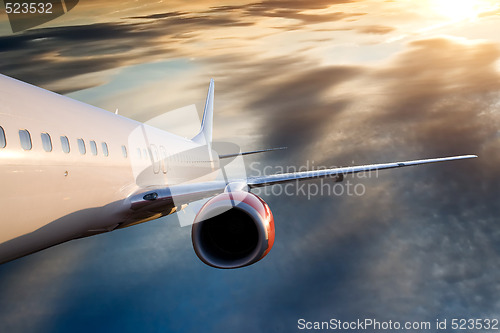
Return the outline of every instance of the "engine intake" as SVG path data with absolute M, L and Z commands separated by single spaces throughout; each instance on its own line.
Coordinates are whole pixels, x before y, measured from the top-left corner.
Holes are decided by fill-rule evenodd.
M 201 209 L 194 221 L 192 228 L 192 240 L 195 253 L 205 263 L 213 267 L 227 269 L 248 266 L 264 258 L 272 248 L 274 241 L 275 233 L 273 216 L 267 204 L 259 197 L 251 193 L 238 191 L 220 194 L 209 200 Z

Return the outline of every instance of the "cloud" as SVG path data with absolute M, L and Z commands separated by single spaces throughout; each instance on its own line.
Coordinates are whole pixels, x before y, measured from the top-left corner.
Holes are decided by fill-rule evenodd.
M 359 27 L 359 28 L 355 30 L 360 33 L 371 34 L 375 34 L 382 35 L 387 34 L 394 31 L 396 29 L 395 28 L 387 26 L 377 25 L 369 25 L 371 26 L 367 26 Z
M 308 10 L 315 10 L 327 8 L 336 4 L 349 3 L 353 1 L 341 1 L 334 3 L 330 2 L 309 2 L 293 1 L 277 4 L 273 1 L 262 2 L 236 6 L 218 6 L 210 8 L 209 10 L 200 12 L 195 15 L 189 14 L 185 12 L 170 12 L 130 17 L 133 19 L 164 19 L 174 26 L 184 24 L 191 24 L 206 25 L 211 27 L 224 26 L 248 26 L 252 25 L 263 18 L 271 18 L 290 19 L 299 21 L 299 24 L 291 24 L 287 22 L 283 24 L 283 29 L 299 29 L 311 24 L 334 22 L 366 15 L 366 13 L 336 12 L 325 12 L 318 14 L 303 13 Z
M 488 11 L 482 12 L 477 16 L 481 17 L 488 17 L 493 16 L 500 15 L 500 8 L 497 6 L 496 8 Z
M 168 17 L 168 20 L 160 19 L 145 22 L 99 23 L 84 25 L 49 28 L 26 31 L 22 34 L 0 37 L 0 53 L 4 60 L 0 66 L 0 71 L 4 74 L 38 85 L 50 87 L 51 83 L 71 78 L 77 76 L 95 73 L 141 63 L 146 63 L 170 57 L 182 56 L 189 52 L 187 48 L 183 47 L 187 40 L 193 41 L 197 39 L 197 31 L 205 31 L 227 26 L 240 27 L 252 25 L 251 23 L 227 17 L 210 17 L 204 14 L 187 16 L 182 11 L 146 16 L 142 18 Z M 70 93 L 71 89 L 66 89 L 62 92 Z M 75 89 L 81 88 L 80 84 Z
M 292 19 L 300 21 L 300 25 L 288 25 L 284 27 L 287 29 L 295 29 L 303 27 L 303 25 L 317 24 L 321 23 L 325 23 L 344 20 L 349 18 L 353 18 L 361 16 L 366 15 L 365 13 L 355 13 L 337 12 L 321 14 L 305 14 L 299 11 L 291 9 L 266 9 L 257 8 L 253 9 L 248 9 L 246 12 L 247 15 L 263 17 L 273 17 L 287 19 Z
M 264 141 L 283 145 L 287 139 L 293 143 L 304 142 L 313 142 L 326 135 L 322 129 L 343 131 L 349 125 L 349 131 L 343 134 L 350 140 L 363 137 L 374 139 L 366 142 L 367 149 L 372 150 L 371 144 L 378 144 L 391 136 L 390 149 L 407 147 L 416 153 L 434 155 L 479 152 L 487 147 L 486 142 L 497 139 L 496 115 L 493 111 L 498 107 L 499 76 L 495 66 L 500 56 L 498 45 L 491 43 L 463 43 L 453 39 L 439 38 L 412 42 L 405 51 L 384 66 L 374 68 L 357 66 L 340 66 L 316 67 L 310 63 L 302 63 L 302 71 L 288 71 L 286 82 L 269 87 L 265 84 L 255 91 L 248 103 L 248 108 L 264 115 L 263 123 L 276 126 L 272 131 L 268 131 Z M 362 98 L 351 90 L 355 85 L 369 93 Z M 294 65 L 290 62 L 276 71 L 281 72 Z
M 335 122 L 336 116 L 347 108 L 349 101 L 343 98 L 335 98 L 325 103 L 326 92 L 345 80 L 349 80 L 360 73 L 360 68 L 345 66 L 332 66 L 328 68 L 321 68 L 287 75 L 287 82 L 270 88 L 264 92 L 255 94 L 257 98 L 248 105 L 249 110 L 255 110 L 264 116 L 264 124 L 272 124 L 274 129 L 267 132 L 265 141 L 274 146 L 288 145 L 293 150 L 308 146 L 319 137 L 325 134 L 324 130 L 326 125 L 331 122 Z M 290 136 L 291 132 L 297 135 Z M 268 112 L 272 108 L 272 114 Z
M 213 28 L 218 27 L 227 27 L 250 26 L 254 24 L 253 22 L 245 22 L 236 17 L 234 18 L 227 16 L 223 17 L 219 17 L 202 13 L 195 15 L 188 15 L 187 13 L 179 12 L 169 12 L 165 13 L 161 13 L 141 16 L 130 17 L 130 19 L 152 19 L 157 20 L 161 19 L 164 23 L 168 23 L 168 26 L 179 27 L 187 25 L 193 27 L 193 26 Z
M 325 9 L 339 5 L 353 3 L 359 1 L 353 0 L 325 1 L 286 1 L 268 0 L 240 6 L 222 6 L 213 8 L 212 11 L 221 12 L 227 12 L 240 11 L 243 16 L 258 17 L 258 18 L 267 17 L 287 19 L 292 19 L 300 21 L 302 27 L 303 25 L 314 24 L 337 21 L 360 16 L 365 15 L 365 13 L 331 12 L 323 12 L 320 14 L 307 14 L 303 12 L 308 11 Z M 287 28 L 292 29 L 297 28 L 297 25 L 288 25 Z
M 487 42 L 469 43 L 443 38 L 438 38 L 412 42 L 407 50 L 386 68 L 377 70 L 373 75 L 373 79 L 377 81 L 389 95 L 378 112 L 374 112 L 370 117 L 371 122 L 391 125 L 393 129 L 390 134 L 397 138 L 398 145 L 412 145 L 422 152 L 427 151 L 436 155 L 471 152 L 480 154 L 496 137 L 497 130 L 495 124 L 498 120 L 498 107 L 500 82 L 496 64 L 500 56 L 500 49 L 497 44 Z M 403 136 L 403 131 L 412 133 Z
M 333 308 L 337 318 L 347 320 L 363 316 L 389 320 L 389 313 L 401 320 L 434 320 L 437 312 L 443 317 L 471 314 L 485 315 L 498 310 L 498 303 L 491 294 L 498 284 L 496 280 L 500 272 L 494 263 L 498 260 L 499 240 L 497 217 L 500 212 L 496 204 L 500 193 L 500 185 L 496 169 L 499 162 L 500 139 L 498 134 L 500 90 L 500 76 L 495 64 L 500 57 L 498 45 L 490 42 L 474 42 L 445 38 L 434 38 L 410 43 L 405 50 L 383 65 L 375 67 L 351 67 L 343 72 L 336 66 L 307 70 L 299 75 L 289 75 L 290 80 L 282 88 L 270 89 L 264 87 L 254 95 L 261 97 L 249 104 L 250 108 L 260 109 L 266 134 L 262 141 L 298 144 L 303 148 L 295 152 L 294 160 L 304 160 L 319 153 L 325 165 L 354 157 L 368 163 L 385 159 L 429 157 L 468 153 L 479 154 L 479 159 L 379 173 L 379 179 L 361 180 L 367 187 L 367 195 L 360 197 L 324 198 L 314 202 L 315 212 L 308 211 L 304 198 L 265 198 L 273 203 L 272 210 L 289 231 L 277 230 L 285 233 L 295 270 L 286 273 L 293 280 L 275 291 L 267 310 L 288 305 L 291 313 L 314 320 L 329 320 Z M 332 117 L 330 108 L 332 101 L 343 99 L 344 103 Z M 304 287 L 299 296 L 289 292 L 291 285 Z M 353 94 L 344 94 L 342 86 L 359 87 Z M 287 222 L 292 219 L 300 222 L 291 226 Z
M 72 77 L 111 69 L 135 63 L 148 57 L 157 52 L 153 46 L 152 37 L 158 36 L 158 32 L 144 32 L 136 25 L 100 23 L 96 24 L 68 27 L 43 29 L 28 31 L 18 35 L 0 37 L 1 53 L 4 60 L 0 66 L 0 71 L 4 74 L 38 85 L 47 85 L 53 82 Z M 142 40 L 144 49 L 134 59 L 134 40 Z M 168 53 L 168 49 L 164 47 L 163 52 Z M 91 36 L 101 36 L 98 40 Z
M 0 37 L 0 53 L 4 61 L 0 65 L 0 72 L 31 83 L 66 93 L 90 86 L 80 84 L 72 88 L 60 89 L 60 82 L 73 77 L 106 71 L 136 64 L 155 61 L 169 57 L 209 57 L 221 51 L 217 46 L 201 49 L 195 45 L 206 40 L 227 40 L 226 30 L 222 33 L 216 29 L 253 27 L 258 36 L 263 35 L 255 24 L 266 18 L 284 19 L 273 26 L 287 31 L 303 29 L 311 24 L 328 23 L 358 17 L 365 14 L 330 10 L 320 13 L 311 13 L 306 11 L 324 9 L 338 5 L 351 3 L 354 1 L 290 1 L 284 2 L 262 1 L 235 6 L 218 6 L 196 12 L 174 11 L 129 17 L 120 22 L 111 22 L 39 29 L 26 31 L 21 34 Z M 237 43 L 244 45 L 245 39 L 252 40 L 252 36 L 246 36 Z M 105 80 L 101 79 L 92 81 L 96 84 Z

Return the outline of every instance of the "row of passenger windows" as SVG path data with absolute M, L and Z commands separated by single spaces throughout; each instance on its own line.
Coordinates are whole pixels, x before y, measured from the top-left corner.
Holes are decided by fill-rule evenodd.
M 152 144 L 150 152 L 146 149 L 137 148 L 137 157 L 144 159 L 148 159 L 151 152 L 154 161 L 162 160 L 167 158 L 167 154 L 166 149 L 161 145 L 159 149 Z M 102 142 L 99 148 L 98 144 L 93 140 L 89 140 L 88 146 L 92 155 L 97 156 L 99 149 L 102 151 L 103 156 L 109 156 L 109 150 L 106 142 Z M 30 132 L 23 128 L 19 133 L 20 142 L 23 149 L 28 151 L 32 149 L 32 141 Z M 172 156 L 172 160 L 180 162 L 185 161 L 189 163 L 199 163 L 210 162 L 208 161 L 200 161 L 196 159 L 188 154 L 176 154 Z M 45 132 L 41 134 L 42 147 L 47 152 L 51 152 L 53 149 L 53 144 L 51 136 Z M 65 136 L 60 136 L 61 148 L 64 153 L 70 153 L 70 140 Z M 87 152 L 87 147 L 85 142 L 81 137 L 76 140 L 79 152 L 84 156 Z M 0 125 L 0 149 L 5 148 L 7 143 L 5 133 L 2 127 Z M 126 146 L 122 144 L 121 149 L 123 157 L 127 158 L 128 154 Z M 162 156 L 160 159 L 158 155 Z
M 25 150 L 32 150 L 32 141 L 30 131 L 23 129 L 19 131 L 19 135 L 21 146 Z M 49 134 L 45 132 L 41 134 L 42 148 L 47 152 L 51 152 L 53 149 L 53 145 L 51 137 Z M 69 139 L 65 136 L 60 136 L 61 148 L 64 153 L 70 153 L 70 144 Z M 77 138 L 77 144 L 80 154 L 85 155 L 87 152 L 87 148 L 85 142 L 82 138 Z M 89 143 L 90 153 L 93 155 L 98 155 L 98 146 L 95 140 L 90 140 Z M 5 148 L 7 143 L 5 133 L 2 127 L 0 125 L 0 148 Z M 109 156 L 109 151 L 108 146 L 106 142 L 102 142 L 100 146 L 103 156 Z M 127 148 L 123 144 L 122 149 L 122 153 L 125 158 L 127 157 Z

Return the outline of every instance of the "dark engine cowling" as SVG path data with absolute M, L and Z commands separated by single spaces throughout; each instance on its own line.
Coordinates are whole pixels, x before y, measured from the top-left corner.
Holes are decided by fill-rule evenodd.
M 238 191 L 219 194 L 211 199 L 201 208 L 194 221 L 192 228 L 192 240 L 194 249 L 198 257 L 205 263 L 213 267 L 227 269 L 248 266 L 264 258 L 272 248 L 275 236 L 274 220 L 268 205 L 259 197 L 249 192 Z

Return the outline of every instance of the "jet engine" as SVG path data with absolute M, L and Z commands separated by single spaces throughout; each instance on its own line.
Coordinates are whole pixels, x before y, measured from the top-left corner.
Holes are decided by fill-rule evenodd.
M 218 195 L 209 200 L 201 209 L 195 219 L 192 228 L 192 240 L 194 249 L 197 255 L 204 263 L 213 267 L 227 269 L 248 266 L 264 258 L 272 248 L 275 236 L 274 219 L 269 207 L 261 198 L 254 194 L 242 191 L 226 192 Z

